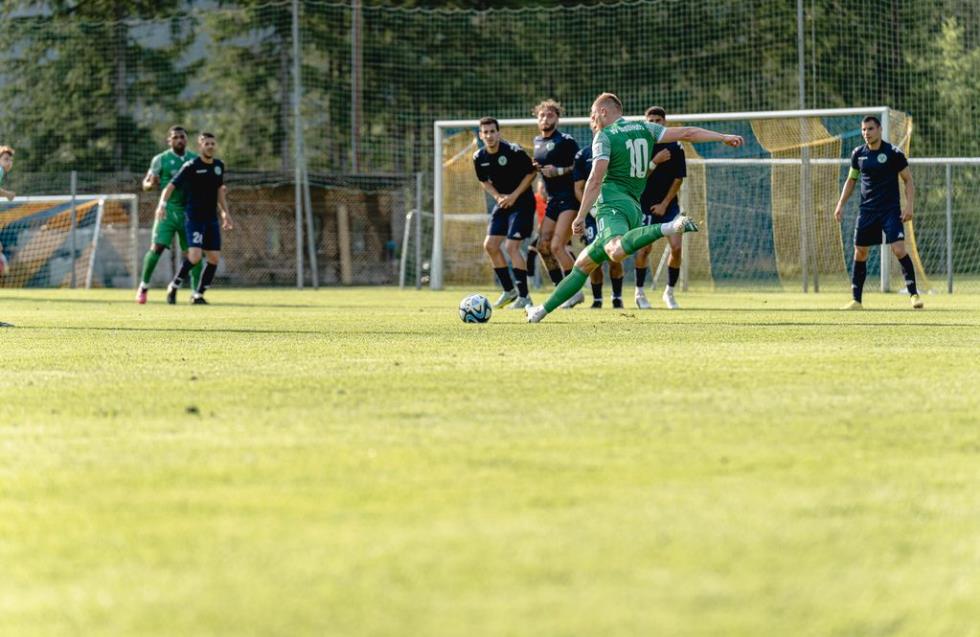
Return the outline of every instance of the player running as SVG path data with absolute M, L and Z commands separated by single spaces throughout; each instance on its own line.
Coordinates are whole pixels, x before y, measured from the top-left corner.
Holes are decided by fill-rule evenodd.
M 508 143 L 500 138 L 499 123 L 495 118 L 485 117 L 480 120 L 480 138 L 486 145 L 474 153 L 473 158 L 476 175 L 483 188 L 497 203 L 492 209 L 484 244 L 484 248 L 490 259 L 503 291 L 494 306 L 501 307 L 511 301 L 510 309 L 520 309 L 532 306 L 528 290 L 527 265 L 521 249 L 521 242 L 533 233 L 535 202 L 530 186 L 536 174 L 531 159 L 520 145 Z M 512 280 L 500 245 L 506 241 L 505 248 L 513 266 L 516 284 Z
M 598 237 L 587 249 L 581 252 L 571 273 L 565 277 L 544 305 L 526 308 L 528 322 L 537 323 L 580 290 L 592 271 L 605 261 L 622 262 L 625 258 L 662 237 L 698 230 L 696 224 L 681 214 L 673 222 L 643 226 L 639 198 L 645 186 L 647 172 L 654 144 L 678 141 L 701 142 L 721 142 L 733 147 L 740 147 L 744 142 L 740 136 L 723 134 L 695 127 L 675 127 L 670 129 L 648 122 L 627 122 L 623 117 L 622 102 L 612 93 L 602 93 L 593 103 L 590 114 L 593 125 L 599 129 L 593 141 L 593 165 L 573 227 L 576 236 L 584 233 L 586 216 L 595 204 L 597 212 Z
M 686 163 L 684 150 L 678 142 L 657 145 L 653 149 L 654 157 L 646 186 L 640 198 L 641 210 L 644 216 L 644 225 L 673 221 L 680 212 L 677 195 L 686 176 Z M 662 297 L 667 309 L 677 309 L 678 305 L 674 297 L 674 287 L 678 281 L 682 257 L 682 234 L 667 236 L 670 249 L 668 265 L 668 279 Z M 648 269 L 647 265 L 652 245 L 638 251 L 634 257 L 636 281 L 635 302 L 638 309 L 652 309 L 643 289 Z M 666 126 L 666 112 L 661 106 L 647 108 L 645 115 L 647 121 Z
M 881 244 L 882 232 L 902 268 L 911 304 L 914 309 L 921 309 L 924 305 L 917 292 L 916 279 L 913 263 L 905 248 L 903 223 L 913 219 L 915 190 L 907 159 L 901 150 L 882 140 L 880 119 L 869 115 L 862 122 L 862 134 L 866 143 L 854 149 L 851 158 L 851 168 L 834 213 L 835 218 L 839 224 L 843 217 L 843 208 L 853 191 L 856 181 L 860 179 L 860 202 L 854 240 L 854 259 L 852 271 L 852 301 L 842 309 L 849 310 L 862 310 L 862 294 L 867 272 L 867 260 L 870 246 Z M 898 176 L 905 183 L 906 207 L 901 209 L 898 185 Z
M 221 241 L 220 229 L 231 230 L 233 226 L 226 199 L 227 187 L 223 184 L 225 171 L 223 161 L 214 157 L 217 147 L 216 137 L 211 133 L 202 132 L 198 139 L 200 156 L 184 164 L 164 190 L 156 211 L 156 218 L 160 220 L 166 218 L 168 201 L 176 189 L 181 189 L 185 196 L 185 227 L 189 248 L 179 271 L 168 287 L 167 303 L 175 303 L 177 291 L 192 268 L 202 261 L 202 251 L 207 253 L 207 262 L 199 282 L 192 295 L 191 304 L 208 304 L 203 295 L 211 285 L 220 259 Z M 219 209 L 221 214 L 221 224 L 217 223 Z
M 534 146 L 533 157 L 535 167 L 540 171 L 547 194 L 547 204 L 545 217 L 541 222 L 539 239 L 537 243 L 538 251 L 548 265 L 549 275 L 556 286 L 572 268 L 574 260 L 567 247 L 571 236 L 571 226 L 577 207 L 573 177 L 574 160 L 579 148 L 573 137 L 559 131 L 557 127 L 562 111 L 560 103 L 551 99 L 540 102 L 533 110 L 540 133 L 533 141 Z
M 135 301 L 140 304 L 145 304 L 152 275 L 165 249 L 170 248 L 176 233 L 181 251 L 186 255 L 188 244 L 185 229 L 185 195 L 179 190 L 172 195 L 167 205 L 166 214 L 162 219 L 156 219 L 153 226 L 151 246 L 144 256 L 142 274 Z M 166 186 L 186 162 L 195 159 L 198 155 L 186 149 L 188 136 L 186 130 L 180 126 L 174 126 L 169 129 L 167 142 L 170 148 L 152 159 L 150 167 L 142 182 L 143 190 L 148 191 L 160 185 Z M 201 275 L 202 264 L 198 263 L 191 270 L 192 289 L 196 289 Z M 177 297 L 168 295 L 168 303 L 174 303 Z

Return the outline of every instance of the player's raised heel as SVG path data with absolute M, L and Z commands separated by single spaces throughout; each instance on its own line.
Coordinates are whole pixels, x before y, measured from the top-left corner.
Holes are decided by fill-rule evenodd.
M 672 287 L 666 287 L 663 292 L 662 299 L 667 309 L 674 310 L 679 308 L 679 306 L 675 299 Z
M 166 303 L 172 305 L 176 303 L 177 292 L 178 288 L 172 283 L 168 285 L 166 299 Z
M 925 305 L 917 293 L 910 296 L 910 304 L 913 309 L 922 309 Z
M 543 305 L 539 306 L 533 306 L 525 308 L 527 323 L 536 323 L 541 321 L 547 314 L 547 313 Z
M 841 308 L 843 310 L 863 310 L 863 305 L 859 302 L 855 300 L 853 300 Z
M 645 292 L 642 288 L 638 288 L 635 293 L 634 298 L 637 309 L 644 310 L 648 310 L 653 308 L 646 296 Z
M 509 290 L 505 290 L 494 304 L 494 308 L 500 308 L 513 301 L 518 298 L 518 294 L 517 289 L 513 288 Z
M 585 301 L 585 297 L 583 291 L 578 291 L 575 295 L 568 299 L 565 303 L 561 305 L 561 309 L 571 309 L 575 306 Z
M 147 300 L 147 296 L 148 290 L 142 286 L 138 288 L 136 299 L 137 304 L 146 304 Z
M 519 297 L 510 305 L 506 308 L 512 310 L 517 310 L 524 309 L 533 305 L 530 297 Z
M 694 220 L 682 214 L 680 215 L 674 220 L 675 234 L 680 234 L 699 231 L 699 227 Z

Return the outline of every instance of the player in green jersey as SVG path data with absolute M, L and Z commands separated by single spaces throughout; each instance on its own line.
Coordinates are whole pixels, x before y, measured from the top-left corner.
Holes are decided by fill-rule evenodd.
M 613 93 L 602 93 L 591 106 L 590 119 L 598 131 L 593 141 L 593 162 L 577 215 L 573 223 L 573 231 L 578 237 L 584 233 L 586 216 L 595 205 L 598 234 L 587 250 L 581 252 L 571 273 L 564 278 L 544 305 L 526 308 L 528 322 L 536 323 L 580 291 L 592 271 L 605 261 L 622 262 L 625 258 L 662 237 L 698 230 L 695 223 L 682 214 L 670 222 L 644 226 L 639 199 L 646 185 L 647 171 L 655 144 L 678 141 L 699 142 L 721 142 L 733 147 L 740 147 L 744 142 L 740 136 L 723 134 L 695 127 L 668 127 L 648 122 L 629 122 L 624 119 L 622 103 Z
M 3 189 L 2 186 L 13 165 L 14 149 L 8 146 L 0 145 L 0 196 L 6 197 L 8 200 L 12 200 L 16 197 L 14 192 Z M 3 251 L 2 243 L 0 243 L 0 275 L 6 270 L 7 261 Z M 13 327 L 13 325 L 4 322 L 0 322 L 0 327 Z
M 144 257 L 142 275 L 136 298 L 137 303 L 142 304 L 146 303 L 148 287 L 154 270 L 164 250 L 171 246 L 174 234 L 177 235 L 180 248 L 186 254 L 188 247 L 185 225 L 185 199 L 182 191 L 177 191 L 170 197 L 164 218 L 154 221 L 152 244 Z M 168 142 L 170 149 L 154 157 L 142 184 L 145 192 L 158 186 L 164 188 L 185 163 L 196 158 L 197 154 L 186 150 L 187 140 L 187 132 L 183 127 L 174 126 L 169 129 Z M 198 263 L 191 271 L 192 287 L 196 290 L 203 264 Z

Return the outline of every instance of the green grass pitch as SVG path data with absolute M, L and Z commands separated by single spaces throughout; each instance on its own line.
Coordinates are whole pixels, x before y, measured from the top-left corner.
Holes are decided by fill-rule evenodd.
M 926 296 L 927 309 L 914 313 L 898 295 L 869 294 L 863 314 L 835 311 L 847 298 L 839 294 L 685 294 L 678 313 L 575 309 L 529 327 L 520 313 L 498 310 L 487 325 L 463 325 L 455 308 L 467 289 L 435 293 L 385 289 L 227 290 L 217 287 L 210 307 L 165 306 L 157 289 L 146 306 L 134 305 L 131 291 L 0 290 L 0 319 L 18 325 L 0 332 L 0 635 L 631 635 L 980 636 L 980 296 Z

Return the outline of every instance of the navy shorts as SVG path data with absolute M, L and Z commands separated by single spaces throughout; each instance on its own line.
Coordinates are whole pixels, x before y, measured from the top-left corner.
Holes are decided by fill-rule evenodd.
M 548 198 L 545 217 L 556 222 L 561 213 L 567 211 L 578 211 L 578 201 L 573 194 L 563 194 Z
M 675 199 L 668 208 L 664 215 L 659 217 L 654 216 L 650 209 L 650 204 L 643 208 L 643 225 L 645 226 L 669 222 L 675 219 L 681 211 L 679 205 Z
M 869 213 L 863 212 L 859 213 L 855 230 L 854 245 L 862 247 L 867 247 L 881 244 L 883 232 L 885 236 L 885 243 L 889 244 L 904 240 L 904 226 L 900 217 L 900 211 L 894 210 L 886 213 Z
M 591 213 L 585 216 L 585 230 L 582 239 L 584 245 L 588 245 L 593 242 L 598 234 L 598 226 L 595 218 Z
M 491 214 L 487 232 L 487 236 L 504 236 L 508 239 L 521 240 L 531 237 L 534 229 L 534 208 L 522 208 L 518 203 L 509 208 L 502 209 L 495 205 Z
M 201 248 L 206 251 L 220 251 L 221 247 L 220 223 L 216 219 L 212 221 L 195 221 L 187 220 L 185 223 L 188 245 L 191 248 Z

